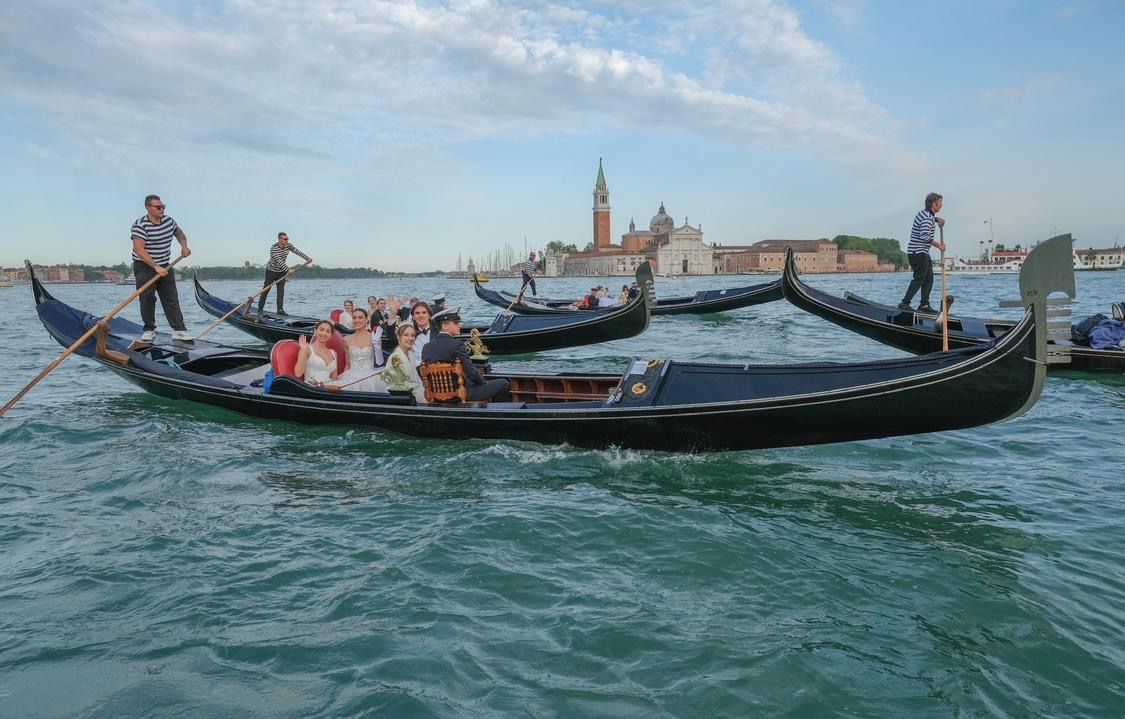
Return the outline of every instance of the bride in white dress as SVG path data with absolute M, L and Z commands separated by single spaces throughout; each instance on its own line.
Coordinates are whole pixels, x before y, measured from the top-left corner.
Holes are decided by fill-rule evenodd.
M 337 358 L 335 352 L 326 345 L 332 335 L 334 328 L 331 322 L 324 320 L 315 325 L 312 343 L 307 341 L 304 335 L 298 337 L 299 351 L 294 370 L 297 375 L 302 377 L 305 382 L 313 386 L 322 387 L 337 378 Z
M 383 378 L 388 388 L 397 391 L 409 391 L 413 393 L 418 404 L 425 404 L 424 389 L 416 365 L 414 349 L 416 338 L 416 332 L 412 324 L 404 323 L 396 331 L 399 343 L 388 359 Z
M 373 336 L 369 329 L 367 311 L 362 308 L 355 308 L 352 313 L 353 325 L 356 329 L 354 333 L 346 337 L 344 341 L 348 359 L 348 370 L 341 374 L 331 384 L 345 391 L 368 392 L 387 392 L 387 387 L 375 368 L 375 350 L 373 346 Z

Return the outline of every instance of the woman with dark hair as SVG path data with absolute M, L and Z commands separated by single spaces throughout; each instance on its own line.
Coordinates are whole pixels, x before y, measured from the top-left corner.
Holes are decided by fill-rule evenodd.
M 414 351 L 416 338 L 416 332 L 412 324 L 406 323 L 399 326 L 397 330 L 398 345 L 389 358 L 383 375 L 383 379 L 388 389 L 394 391 L 411 391 L 419 404 L 425 403 L 424 389 L 416 367 L 418 363 L 417 356 Z
M 332 384 L 345 391 L 374 392 L 386 392 L 386 387 L 375 371 L 375 349 L 373 345 L 373 336 L 368 327 L 368 314 L 365 309 L 357 307 L 352 310 L 352 318 L 355 332 L 344 339 L 345 350 L 348 358 L 348 370 L 341 374 Z
M 303 334 L 298 338 L 299 350 L 294 369 L 295 373 L 312 386 L 323 387 L 329 382 L 336 379 L 338 362 L 335 351 L 329 348 L 327 344 L 335 330 L 331 321 L 321 320 L 314 329 L 312 342 L 307 341 Z

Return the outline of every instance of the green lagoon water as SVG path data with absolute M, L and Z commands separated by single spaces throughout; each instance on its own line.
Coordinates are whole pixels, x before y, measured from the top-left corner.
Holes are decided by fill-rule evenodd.
M 583 450 L 544 443 L 416 440 L 364 429 L 310 428 L 150 397 L 87 360 L 71 357 L 0 423 L 0 717 L 378 717 L 1121 716 L 1125 713 L 1125 431 L 1125 375 L 1052 375 L 1036 408 L 1014 422 L 972 430 L 815 447 L 705 455 Z M 745 362 L 859 360 L 900 354 L 777 303 L 714 316 L 656 318 L 646 335 L 605 345 L 494 361 L 521 368 L 619 370 L 630 356 Z M 0 335 L 8 349 L 0 394 L 6 400 L 62 351 L 38 324 L 27 286 L 0 290 Z M 467 281 L 293 281 L 286 309 L 321 316 L 348 296 L 362 302 L 374 291 L 444 292 L 470 316 L 489 318 L 496 312 L 475 299 Z M 1016 297 L 1016 276 L 952 278 L 962 313 L 1006 317 L 996 301 Z M 900 274 L 808 277 L 815 286 L 896 302 L 909 277 Z M 1080 274 L 1077 317 L 1125 299 L 1125 272 Z M 128 287 L 59 285 L 50 289 L 60 299 L 97 314 L 115 306 Z M 662 296 L 758 282 L 759 277 L 657 281 Z M 579 294 L 585 281 L 548 278 L 539 289 L 554 295 Z M 228 299 L 248 296 L 255 283 L 211 282 L 207 288 Z M 211 322 L 180 287 L 190 328 L 199 332 Z M 208 339 L 250 345 L 253 340 L 225 326 Z M 515 290 L 518 279 L 489 285 Z

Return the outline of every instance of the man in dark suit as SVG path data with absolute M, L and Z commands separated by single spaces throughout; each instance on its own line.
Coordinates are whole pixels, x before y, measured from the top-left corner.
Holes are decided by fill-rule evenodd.
M 449 308 L 432 316 L 432 323 L 440 329 L 439 333 L 427 342 L 422 351 L 422 364 L 433 362 L 461 362 L 467 384 L 468 400 L 473 401 L 490 400 L 509 391 L 510 385 L 507 379 L 485 380 L 482 374 L 471 361 L 468 348 L 464 341 L 460 340 L 461 321 L 458 308 Z

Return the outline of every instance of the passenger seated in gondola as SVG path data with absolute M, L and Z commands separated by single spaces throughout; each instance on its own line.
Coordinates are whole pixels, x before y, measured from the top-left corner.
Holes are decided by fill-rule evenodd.
M 347 354 L 347 370 L 338 376 L 330 385 L 345 391 L 372 392 L 385 392 L 387 389 L 383 381 L 375 371 L 376 359 L 376 349 L 373 344 L 373 337 L 368 328 L 368 320 L 367 311 L 362 308 L 354 308 L 352 316 L 355 332 L 344 338 L 344 350 Z
M 1072 341 L 1076 344 L 1088 346 L 1094 349 L 1120 349 L 1125 350 L 1125 303 L 1116 303 L 1111 305 L 1112 318 L 1108 318 L 1100 313 L 1088 317 L 1079 323 L 1072 325 L 1071 334 Z
M 598 306 L 603 308 L 616 306 L 618 304 L 615 297 L 611 295 L 607 287 L 602 286 L 599 291 L 599 304 Z
M 458 308 L 450 308 L 434 316 L 435 323 L 440 323 L 440 332 L 422 349 L 422 363 L 451 363 L 460 362 L 467 384 L 468 400 L 473 401 L 490 400 L 509 391 L 510 385 L 507 379 L 485 380 L 483 375 L 472 362 L 466 344 L 458 337 L 461 332 L 461 321 Z
M 418 360 L 414 350 L 416 335 L 415 329 L 410 323 L 397 326 L 398 345 L 388 358 L 386 369 L 383 374 L 383 379 L 388 389 L 392 391 L 408 391 L 413 394 L 417 403 L 425 404 L 425 396 L 422 382 L 417 370 Z
M 337 357 L 335 351 L 327 346 L 335 330 L 331 321 L 322 320 L 315 326 L 312 343 L 302 334 L 298 339 L 299 350 L 294 369 L 295 374 L 303 379 L 307 384 L 318 387 L 323 387 L 328 383 L 337 378 Z
M 348 330 L 353 330 L 354 326 L 352 316 L 354 309 L 354 304 L 352 300 L 345 300 L 343 311 L 338 313 L 333 312 L 333 320 L 342 327 Z
M 598 288 L 595 287 L 590 289 L 589 294 L 585 295 L 582 299 L 571 305 L 571 309 L 581 310 L 585 310 L 597 308 L 599 306 L 599 302 L 597 294 Z
M 618 297 L 617 304 L 622 305 L 627 304 L 630 298 L 629 285 L 622 285 L 622 290 Z
M 427 302 L 417 301 L 411 305 L 410 314 L 414 328 L 416 332 L 415 350 L 419 358 L 427 343 L 432 340 L 438 331 L 432 324 L 433 313 Z

